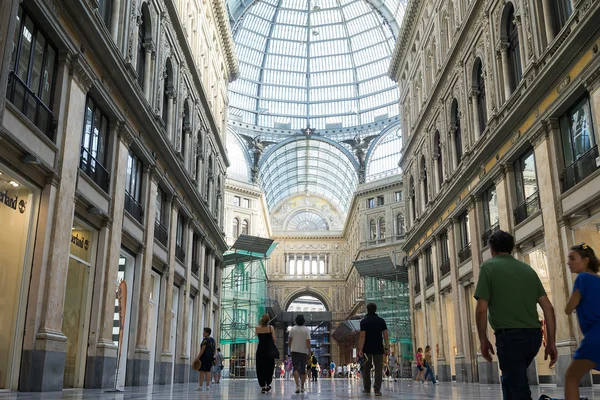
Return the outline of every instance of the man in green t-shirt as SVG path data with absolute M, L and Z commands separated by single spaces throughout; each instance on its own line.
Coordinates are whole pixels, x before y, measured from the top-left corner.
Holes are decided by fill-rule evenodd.
M 489 242 L 492 258 L 482 264 L 474 297 L 477 299 L 476 320 L 482 355 L 486 360 L 491 362 L 494 351 L 487 337 L 487 318 L 489 309 L 489 322 L 495 334 L 499 365 L 502 372 L 502 387 L 505 400 L 517 400 L 532 399 L 527 376 L 527 368 L 538 353 L 542 340 L 541 322 L 538 317 L 537 304 L 541 305 L 546 323 L 546 335 L 545 358 L 551 357 L 550 368 L 554 365 L 558 357 L 555 342 L 556 321 L 553 307 L 536 272 L 528 265 L 511 257 L 514 246 L 514 237 L 503 231 L 497 231 L 490 237 Z

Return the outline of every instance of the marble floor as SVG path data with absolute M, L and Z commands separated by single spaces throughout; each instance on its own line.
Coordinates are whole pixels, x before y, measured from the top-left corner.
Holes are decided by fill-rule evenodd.
M 309 383 L 308 391 L 303 394 L 294 394 L 295 386 L 293 382 L 276 380 L 273 385 L 273 390 L 267 394 L 261 394 L 256 380 L 223 380 L 220 384 L 211 386 L 209 391 L 195 392 L 196 384 L 182 384 L 147 387 L 128 387 L 124 393 L 110 393 L 100 390 L 67 390 L 55 393 L 28 393 L 0 392 L 0 400 L 136 400 L 140 399 L 163 400 L 180 400 L 227 399 L 234 400 L 273 399 L 295 399 L 318 400 L 341 399 L 359 399 L 374 398 L 374 394 L 366 395 L 362 393 L 362 382 L 357 380 L 339 379 L 323 379 L 316 383 Z M 382 390 L 384 399 L 420 400 L 425 399 L 464 400 L 482 400 L 486 399 L 501 400 L 501 388 L 497 385 L 442 383 L 438 385 L 416 385 L 412 382 L 407 380 L 395 382 L 385 381 Z M 553 397 L 562 398 L 562 390 L 552 387 L 533 387 L 533 399 L 537 400 L 542 393 Z M 600 400 L 600 389 L 582 389 L 582 396 Z

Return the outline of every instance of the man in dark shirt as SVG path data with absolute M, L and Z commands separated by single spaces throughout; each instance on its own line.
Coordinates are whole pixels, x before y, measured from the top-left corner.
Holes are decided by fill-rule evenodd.
M 370 393 L 371 385 L 371 378 L 370 371 L 373 366 L 375 367 L 375 381 L 373 387 L 376 396 L 382 396 L 381 390 L 383 375 L 383 356 L 389 354 L 389 339 L 387 327 L 385 320 L 376 314 L 377 308 L 376 303 L 369 303 L 367 306 L 367 315 L 360 321 L 359 352 L 359 357 L 366 357 L 367 359 L 363 366 L 363 374 L 364 393 Z
M 527 369 L 537 354 L 542 342 L 542 324 L 539 320 L 537 310 L 538 303 L 543 311 L 547 327 L 546 334 L 545 359 L 551 357 L 550 368 L 557 361 L 557 350 L 555 344 L 556 321 L 552 305 L 536 272 L 528 265 L 515 259 L 511 256 L 514 246 L 514 237 L 503 231 L 497 231 L 490 237 L 489 242 L 492 258 L 481 265 L 479 278 L 474 296 L 477 300 L 476 320 L 482 356 L 491 363 L 494 352 L 487 335 L 487 319 L 489 310 L 489 322 L 495 333 L 498 359 L 502 375 L 502 387 L 505 400 L 520 400 L 531 399 L 531 392 L 528 384 Z

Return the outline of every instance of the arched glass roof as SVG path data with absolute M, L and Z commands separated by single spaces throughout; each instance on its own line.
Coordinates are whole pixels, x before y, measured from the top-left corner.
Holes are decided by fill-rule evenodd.
M 387 74 L 398 26 L 403 16 L 407 0 L 263 0 L 251 2 L 246 0 L 230 0 L 228 7 L 232 18 L 236 20 L 233 34 L 240 66 L 240 77 L 230 85 L 229 102 L 231 119 L 253 126 L 297 130 L 310 126 L 318 130 L 360 126 L 397 116 L 399 112 L 397 87 Z
M 250 182 L 249 162 L 247 154 L 243 149 L 242 145 L 239 140 L 238 136 L 231 131 L 230 130 L 227 139 L 227 146 L 228 158 L 232 161 L 228 168 L 227 173 L 230 178 L 245 182 Z
M 399 174 L 401 170 L 398 164 L 400 160 L 402 152 L 402 132 L 400 126 L 398 125 L 391 128 L 386 132 L 382 134 L 382 136 L 375 144 L 368 156 L 367 170 L 366 177 L 366 181 L 372 181 L 384 178 L 393 175 Z
M 260 169 L 259 181 L 265 193 L 268 207 L 271 211 L 282 201 L 291 196 L 304 193 L 320 196 L 325 199 L 345 217 L 358 182 L 355 166 L 347 154 L 342 149 L 331 143 L 324 140 L 306 137 L 282 143 L 266 154 L 261 162 Z
M 287 223 L 287 230 L 304 231 L 324 231 L 329 230 L 329 225 L 326 219 L 320 214 L 314 211 L 310 210 L 302 210 L 293 214 L 290 218 Z

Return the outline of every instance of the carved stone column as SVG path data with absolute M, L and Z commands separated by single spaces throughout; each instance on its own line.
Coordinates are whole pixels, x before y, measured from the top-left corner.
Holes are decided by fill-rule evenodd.
M 508 101 L 512 94 L 512 82 L 510 66 L 508 56 L 508 42 L 503 41 L 499 44 L 498 48 L 500 52 L 501 56 L 502 69 L 504 90 L 505 97 L 504 101 Z
M 435 344 L 432 343 L 434 352 L 437 356 L 437 374 L 440 381 L 445 382 L 450 382 L 452 379 L 451 368 L 447 356 L 447 341 L 446 332 L 443 328 L 443 312 L 442 303 L 444 300 L 440 293 L 440 262 L 438 241 L 434 240 L 432 244 L 432 258 L 434 282 L 434 288 L 435 298 L 433 306 L 435 308 L 436 320 L 435 330 L 437 339 Z
M 182 286 L 183 290 L 182 296 L 183 300 L 183 308 L 180 319 L 181 323 L 177 330 L 182 333 L 178 335 L 178 345 L 180 350 L 177 358 L 175 361 L 174 382 L 181 383 L 188 383 L 190 379 L 190 365 L 191 353 L 190 355 L 191 343 L 187 343 L 191 337 L 189 332 L 192 328 L 188 323 L 189 319 L 189 315 L 192 311 L 189 306 L 189 302 L 191 285 L 193 242 L 193 227 L 187 218 L 184 229 L 186 241 L 185 250 L 186 254 L 185 263 L 186 270 L 185 275 L 185 281 Z
M 478 89 L 472 89 L 469 97 L 471 102 L 472 107 L 473 119 L 473 130 L 475 134 L 475 141 L 479 140 L 482 132 L 482 128 L 484 128 L 480 126 L 480 117 L 478 103 L 478 97 L 480 93 Z
M 152 79 L 151 75 L 152 69 L 152 54 L 156 51 L 154 43 L 152 40 L 144 41 L 143 47 L 145 51 L 143 56 L 145 57 L 145 65 L 143 87 L 143 91 L 148 102 L 152 101 L 151 100 L 151 83 Z M 112 3 L 119 3 L 118 1 Z
M 556 35 L 556 33 L 553 21 L 553 13 L 554 11 L 552 6 L 552 2 L 556 2 L 558 0 L 542 0 L 543 15 L 544 23 L 547 39 L 547 45 L 550 45 L 553 41 Z
M 174 88 L 168 88 L 167 91 L 168 100 L 167 105 L 167 118 L 166 127 L 167 137 L 172 144 L 175 145 L 175 139 L 173 135 L 174 121 L 174 101 L 176 94 Z

